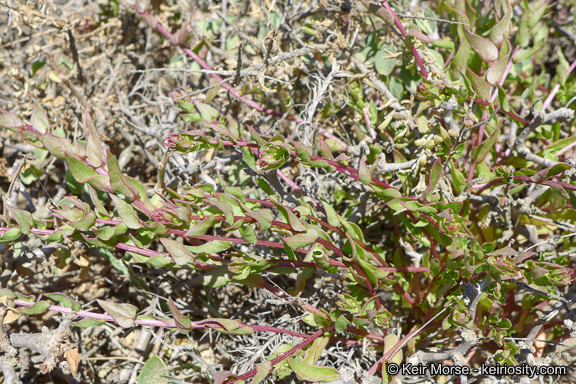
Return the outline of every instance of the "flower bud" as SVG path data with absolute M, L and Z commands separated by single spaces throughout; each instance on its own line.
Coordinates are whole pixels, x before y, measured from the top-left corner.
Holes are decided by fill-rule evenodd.
M 451 138 L 450 136 L 444 127 L 440 126 L 440 134 L 442 137 L 445 143 L 445 144 L 449 146 L 451 142 Z
M 426 155 L 422 154 L 419 159 L 419 162 L 420 166 L 425 166 L 427 162 L 427 160 Z
M 425 138 L 422 138 L 415 140 L 414 143 L 416 146 L 421 147 L 425 145 L 427 141 Z
M 453 137 L 458 137 L 459 133 L 456 129 L 450 129 L 449 131 L 448 129 L 448 134 Z

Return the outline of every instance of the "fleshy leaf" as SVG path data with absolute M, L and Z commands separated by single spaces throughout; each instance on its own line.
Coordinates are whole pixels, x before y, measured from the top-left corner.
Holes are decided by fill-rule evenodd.
M 440 156 L 434 163 L 431 171 L 429 181 L 427 186 L 420 199 L 422 201 L 430 199 L 430 194 L 433 192 L 443 175 L 443 168 Z
M 215 288 L 223 286 L 230 282 L 239 283 L 251 287 L 263 287 L 265 284 L 263 279 L 261 275 L 255 274 L 251 274 L 246 278 L 241 280 L 237 280 L 233 279 L 234 273 L 229 271 L 227 266 L 224 265 L 216 269 L 194 279 L 197 282 L 203 285 Z
M 215 216 L 212 214 L 209 215 L 189 229 L 187 233 L 184 235 L 185 237 L 190 236 L 201 236 L 203 235 L 212 227 L 215 220 Z
M 206 243 L 200 246 L 190 246 L 186 248 L 193 253 L 216 253 L 221 252 L 227 249 L 232 245 L 231 241 L 214 240 Z
M 259 384 L 271 373 L 273 368 L 270 362 L 268 361 L 264 362 L 255 364 L 257 372 L 250 384 Z
M 473 89 L 478 95 L 483 100 L 487 101 L 491 101 L 490 90 L 490 85 L 483 78 L 479 76 L 475 73 L 469 68 L 467 70 L 467 77 L 471 84 Z
M 206 325 L 211 328 L 219 332 L 227 334 L 233 334 L 238 335 L 245 334 L 245 335 L 254 333 L 253 329 L 249 327 L 245 327 L 239 320 L 228 319 L 222 318 L 212 318 L 210 319 L 201 321 L 196 323 L 198 325 Z
M 246 212 L 246 215 L 253 218 L 257 221 L 259 228 L 260 232 L 267 230 L 272 226 L 272 222 L 274 218 L 272 212 L 268 209 L 259 209 L 261 210 L 250 212 Z
M 360 159 L 359 170 L 359 174 L 358 172 L 359 180 L 365 185 L 370 185 L 372 179 L 372 175 L 369 168 L 366 165 L 366 159 L 367 158 L 363 157 Z
M 30 233 L 30 229 L 34 228 L 35 223 L 34 219 L 31 213 L 25 210 L 22 210 L 6 204 L 5 207 L 13 214 L 15 219 L 18 223 L 22 232 L 26 235 Z
M 133 229 L 138 229 L 142 227 L 142 225 L 138 217 L 136 212 L 132 206 L 113 194 L 109 194 L 115 205 L 117 211 L 120 218 L 128 228 Z
M 479 163 L 483 161 L 486 156 L 493 147 L 496 140 L 500 132 L 498 128 L 491 137 L 484 141 L 480 146 L 476 147 L 472 150 L 471 156 L 475 163 Z
M 170 42 L 175 45 L 180 45 L 186 43 L 189 38 L 191 37 L 189 29 L 188 24 L 186 21 L 179 30 L 170 38 Z
M 189 317 L 183 315 L 177 308 L 171 297 L 169 297 L 168 304 L 177 327 L 180 332 L 184 333 L 188 333 L 192 329 L 192 325 L 191 321 Z
M 17 129 L 22 128 L 26 126 L 26 124 L 20 120 L 20 119 L 16 114 L 12 113 L 5 113 L 1 115 L 0 116 L 0 127 L 2 127 L 12 129 Z
M 33 126 L 35 130 L 45 135 L 47 131 L 48 132 L 50 125 L 45 111 L 41 104 L 36 100 L 34 100 L 34 107 L 32 116 L 31 121 Z
M 46 301 L 39 301 L 32 306 L 27 308 L 19 308 L 20 313 L 24 315 L 36 315 L 44 313 L 50 308 L 50 303 Z
M 492 85 L 496 85 L 502 78 L 508 63 L 509 57 L 511 55 L 507 55 L 493 63 L 487 71 L 486 77 L 488 82 Z
M 121 327 L 126 328 L 133 326 L 137 313 L 138 308 L 130 304 L 121 304 L 109 302 L 97 299 L 98 304 L 118 323 Z
M 302 233 L 292 236 L 284 238 L 285 243 L 292 249 L 295 250 L 314 243 L 318 237 L 318 232 L 313 229 L 309 229 L 306 233 Z
M 316 382 L 326 382 L 335 381 L 340 379 L 340 375 L 337 369 L 330 367 L 321 367 L 313 365 L 298 361 L 295 357 L 289 357 L 288 362 L 291 368 L 297 376 L 299 380 L 305 381 Z
M 133 201 L 138 195 L 137 191 L 135 189 L 129 181 L 125 178 L 120 169 L 119 164 L 116 158 L 108 151 L 108 156 L 107 161 L 110 178 L 110 183 L 112 187 L 114 192 L 119 192 L 126 196 L 129 201 Z
M 195 102 L 195 106 L 198 110 L 201 115 L 203 121 L 211 123 L 212 122 L 218 118 L 220 114 L 218 110 L 208 104 L 206 104 L 199 102 Z
M 176 264 L 181 266 L 185 265 L 189 263 L 194 264 L 195 260 L 194 254 L 187 249 L 182 243 L 166 238 L 161 238 L 160 240 Z
M 426 44 L 431 43 L 437 40 L 428 36 L 420 31 L 416 29 L 411 29 L 407 32 L 407 36 L 411 36 L 416 38 L 420 40 L 423 44 Z
M 87 146 L 87 155 L 90 162 L 93 167 L 96 168 L 102 167 L 105 163 L 106 155 L 105 157 L 104 148 L 100 139 L 100 135 L 92 125 L 89 117 L 86 112 L 84 119 L 84 123 L 88 128 L 89 134 Z
M 1 234 L 0 239 L 0 244 L 3 243 L 11 243 L 15 241 L 20 236 L 22 232 L 21 232 L 20 228 L 11 228 Z
M 66 154 L 65 158 L 69 166 L 71 172 L 75 180 L 79 183 L 86 183 L 90 179 L 94 177 L 99 175 L 98 172 L 83 162 L 78 160 L 77 159 Z
M 512 10 L 510 7 L 504 15 L 496 25 L 491 29 L 489 37 L 490 41 L 498 47 L 500 47 L 504 39 L 505 35 L 509 29 L 511 24 Z
M 491 62 L 495 61 L 498 57 L 498 50 L 495 44 L 489 40 L 471 32 L 465 25 L 463 30 L 467 40 L 475 51 L 481 56 L 483 60 L 487 62 Z
M 86 328 L 91 327 L 100 326 L 106 323 L 106 320 L 102 319 L 85 318 L 81 320 L 76 322 L 72 322 L 71 324 L 77 327 L 82 328 Z
M 168 374 L 168 370 L 166 365 L 162 359 L 157 356 L 153 356 L 143 366 L 137 381 L 138 384 L 164 384 L 169 382 L 168 378 L 164 377 Z
M 69 298 L 66 294 L 62 293 L 48 293 L 43 295 L 45 296 L 55 301 L 56 301 L 66 308 L 69 308 L 76 312 L 81 310 L 81 306 L 75 301 Z

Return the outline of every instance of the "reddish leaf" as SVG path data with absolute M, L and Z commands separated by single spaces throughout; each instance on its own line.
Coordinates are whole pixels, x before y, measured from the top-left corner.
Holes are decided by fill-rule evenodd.
M 1 115 L 0 116 L 0 127 L 16 129 L 22 128 L 26 126 L 26 124 L 22 122 L 18 116 L 16 114 L 12 113 L 6 113 Z
M 407 32 L 407 36 L 411 36 L 417 38 L 424 44 L 432 43 L 438 39 L 435 39 L 431 38 L 420 31 L 416 29 L 411 29 Z

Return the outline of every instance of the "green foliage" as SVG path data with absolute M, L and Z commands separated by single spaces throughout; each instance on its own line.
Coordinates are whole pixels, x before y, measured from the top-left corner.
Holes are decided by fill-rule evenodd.
M 29 125 L 13 113 L 0 113 L 0 126 L 20 135 L 42 160 L 55 159 L 63 166 L 69 194 L 50 210 L 51 218 L 40 220 L 14 203 L 5 203 L 0 243 L 18 247 L 24 237 L 37 236 L 48 242 L 78 243 L 92 249 L 145 292 L 147 285 L 133 277 L 132 267 L 141 263 L 152 269 L 186 272 L 194 283 L 215 291 L 235 284 L 262 290 L 299 305 L 307 333 L 299 344 L 281 344 L 249 373 L 238 376 L 224 370 L 215 381 L 225 383 L 251 379 L 257 384 L 273 373 L 278 380 L 293 374 L 301 381 L 328 382 L 340 379 L 336 368 L 317 365 L 323 351 L 337 339 L 352 343 L 365 339 L 386 356 L 366 371 L 372 375 L 401 340 L 390 334 L 386 342 L 372 330 L 397 326 L 410 349 L 428 333 L 442 340 L 469 331 L 485 338 L 496 363 L 518 364 L 522 353 L 513 338 L 524 337 L 516 326 L 534 326 L 535 308 L 574 283 L 574 268 L 561 253 L 574 252 L 575 165 L 566 154 L 576 139 L 569 117 L 561 116 L 532 128 L 526 142 L 516 143 L 519 134 L 531 123 L 516 113 L 535 100 L 540 88 L 555 86 L 562 102 L 575 94 L 566 53 L 557 47 L 558 67 L 554 79 L 541 78 L 532 58 L 550 51 L 547 1 L 520 2 L 516 13 L 511 1 L 443 1 L 407 28 L 399 28 L 400 18 L 386 2 L 375 10 L 378 20 L 356 18 L 362 48 L 342 56 L 358 63 L 340 71 L 341 60 L 328 45 L 306 51 L 291 70 L 299 75 L 313 64 L 325 69 L 312 93 L 280 81 L 273 92 L 262 84 L 258 87 L 233 88 L 213 77 L 202 101 L 182 96 L 175 102 L 190 130 L 169 132 L 164 138 L 166 150 L 181 158 L 185 155 L 236 156 L 226 172 L 218 168 L 207 177 L 200 165 L 195 171 L 203 181 L 153 189 L 133 174 L 127 175 L 115 153 L 107 148 L 88 114 L 83 123 L 87 136 L 81 142 L 62 135 L 54 128 L 43 105 L 35 98 Z M 165 309 L 171 317 L 138 316 L 138 306 L 97 299 L 108 320 L 126 328 L 142 325 L 164 326 L 185 333 L 208 329 L 230 337 L 250 335 L 257 331 L 282 333 L 286 330 L 223 317 L 194 320 L 170 298 Z M 295 124 L 265 129 L 266 122 L 250 125 L 220 104 L 220 86 L 255 110 Z M 336 299 L 318 307 L 295 299 L 317 275 L 337 279 L 343 286 Z M 7 305 L 26 315 L 39 315 L 53 308 L 48 300 L 20 298 L 16 306 L 13 291 L 4 290 Z M 187 54 L 205 68 L 201 53 L 225 25 L 221 20 L 197 23 L 205 39 Z M 144 384 L 169 382 L 165 363 L 154 356 L 143 367 L 137 382 Z M 313 14 L 297 29 L 313 46 L 323 39 L 325 25 Z M 43 296 L 70 310 L 80 312 L 80 304 L 65 293 L 50 293 Z M 334 86 L 341 81 L 347 102 L 341 104 L 315 95 Z M 172 36 L 165 35 L 173 46 L 186 45 L 191 36 L 185 21 Z M 101 326 L 104 319 L 83 314 L 86 318 L 73 324 L 79 327 Z M 294 283 L 285 291 L 270 282 L 269 275 L 280 275 Z M 150 22 L 149 3 L 139 2 L 130 8 Z M 440 16 L 457 20 L 438 41 Z M 75 261 L 69 249 L 59 251 L 58 269 Z M 289 110 L 304 99 L 308 121 Z M 272 10 L 267 15 L 270 26 L 282 27 L 281 15 Z M 467 296 L 464 283 L 480 284 L 483 288 L 473 297 Z M 25 185 L 33 185 L 36 167 L 20 174 Z M 168 68 L 185 68 L 181 56 L 171 56 Z M 39 77 L 45 61 L 34 61 L 30 75 Z M 102 13 L 111 18 L 119 14 L 117 1 Z M 276 91 L 280 100 L 270 108 L 261 106 Z M 564 238 L 552 251 L 534 240 L 552 243 Z M 232 52 L 238 43 L 234 36 L 223 45 Z M 527 289 L 520 306 L 515 302 L 519 289 Z M 444 314 L 429 327 L 423 325 L 436 313 Z M 418 327 L 419 338 L 412 340 L 412 326 Z M 208 297 L 205 307 L 216 313 Z M 392 22 L 400 32 L 389 34 Z

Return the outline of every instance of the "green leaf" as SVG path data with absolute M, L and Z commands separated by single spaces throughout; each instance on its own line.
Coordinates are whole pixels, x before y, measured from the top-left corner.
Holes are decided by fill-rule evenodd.
M 212 329 L 225 334 L 236 335 L 247 335 L 255 333 L 252 328 L 244 326 L 239 320 L 228 319 L 222 318 L 211 318 L 211 319 L 200 321 L 195 324 L 198 325 L 208 325 Z
M 168 374 L 168 370 L 166 365 L 161 358 L 157 356 L 153 356 L 145 363 L 142 369 L 138 378 L 138 384 L 165 384 L 169 382 L 169 378 L 163 377 Z
M 338 217 L 338 215 L 334 208 L 333 209 L 332 205 L 322 200 L 322 202 L 324 209 L 326 213 L 328 223 L 333 226 L 337 228 L 340 224 L 340 221 Z
M 259 209 L 258 211 L 246 212 L 246 215 L 253 218 L 257 221 L 259 228 L 260 232 L 268 230 L 272 225 L 272 221 L 274 220 L 274 216 L 272 212 L 268 209 Z
M 11 243 L 18 239 L 20 237 L 21 233 L 21 232 L 20 228 L 11 228 L 4 232 L 0 238 L 0 244 L 3 243 Z
M 335 331 L 339 333 L 344 332 L 350 323 L 350 322 L 342 313 L 338 318 L 335 323 Z
M 130 271 L 122 261 L 121 259 L 117 259 L 109 250 L 104 248 L 100 248 L 99 250 L 115 269 L 119 271 L 122 275 L 126 276 L 130 276 Z
M 111 316 L 121 327 L 126 328 L 132 327 L 137 314 L 138 308 L 130 304 L 121 304 L 109 302 L 97 299 L 98 304 L 105 310 L 107 314 Z
M 305 381 L 316 382 L 327 382 L 339 380 L 340 376 L 338 372 L 335 368 L 327 367 L 321 367 L 305 363 L 299 361 L 293 357 L 289 357 L 288 362 L 291 368 L 297 376 L 299 380 Z
M 257 243 L 258 239 L 254 230 L 252 226 L 247 226 L 244 228 L 239 228 L 239 230 L 243 239 L 249 243 L 253 244 Z
M 105 216 L 109 216 L 108 212 L 100 200 L 98 194 L 92 185 L 89 184 L 88 187 L 89 193 L 93 204 L 97 212 L 101 215 Z M 110 190 L 111 192 L 111 187 Z
M 475 163 L 479 163 L 483 161 L 487 155 L 494 146 L 495 142 L 498 137 L 500 133 L 500 129 L 497 129 L 493 134 L 493 135 L 483 142 L 480 146 L 476 147 L 472 150 L 471 156 Z
M 211 106 L 197 101 L 194 102 L 195 106 L 201 115 L 203 121 L 208 122 L 212 122 L 218 118 L 220 114 L 218 110 Z
M 273 368 L 271 363 L 268 361 L 264 362 L 255 364 L 256 366 L 257 373 L 254 377 L 250 384 L 259 384 L 271 373 Z
M 156 255 L 151 257 L 144 263 L 159 268 L 164 268 L 164 267 L 168 268 L 175 267 L 176 265 L 170 257 L 163 256 L 159 255 Z
M 30 212 L 13 207 L 9 205 L 5 204 L 5 208 L 6 208 L 13 214 L 15 219 L 18 223 L 22 232 L 27 235 L 30 234 L 30 229 L 34 228 L 35 224 L 34 218 Z
M 422 201 L 431 198 L 431 195 L 442 177 L 444 172 L 443 171 L 442 162 L 439 156 L 434 163 L 431 171 L 429 181 L 425 191 L 424 192 L 421 197 Z
M 184 236 L 186 237 L 191 236 L 201 236 L 205 234 L 213 225 L 215 221 L 215 217 L 212 213 L 210 215 L 204 218 L 204 219 L 192 226 Z
M 332 322 L 329 318 L 329 316 L 323 313 L 307 313 L 302 319 L 304 322 L 312 326 L 317 327 L 324 327 L 328 326 L 332 324 Z
M 464 189 L 466 185 L 466 179 L 465 179 L 463 174 L 456 167 L 454 162 L 452 162 L 450 169 L 451 171 L 452 181 L 454 185 L 456 194 L 459 195 Z
M 465 25 L 463 31 L 466 38 L 474 50 L 481 56 L 483 60 L 487 62 L 491 62 L 495 61 L 498 57 L 498 49 L 495 44 L 491 42 L 491 41 L 471 32 Z
M 45 61 L 39 60 L 34 62 L 33 61 L 31 68 L 31 76 L 34 76 L 46 63 Z
M 320 337 L 313 341 L 313 345 L 309 348 L 308 353 L 302 362 L 308 364 L 312 365 L 316 364 L 320 357 L 324 349 L 329 342 L 332 332 L 329 333 L 325 333 L 322 337 Z
M 56 301 L 66 308 L 69 308 L 76 312 L 80 311 L 82 309 L 80 305 L 75 301 L 69 298 L 66 294 L 62 293 L 48 293 L 43 295 L 45 296 L 55 301 Z
M 569 196 L 563 187 L 558 185 L 550 185 L 549 201 L 549 205 L 552 212 L 559 210 L 564 209 L 567 200 L 571 200 Z
M 20 313 L 24 315 L 36 315 L 44 313 L 50 308 L 50 303 L 46 301 L 39 301 L 32 306 L 28 308 L 19 308 Z
M 314 229 L 309 229 L 306 233 L 302 233 L 292 236 L 283 238 L 284 241 L 291 249 L 296 250 L 304 247 L 308 245 L 314 244 L 318 237 L 318 232 Z
M 230 282 L 239 283 L 251 287 L 263 287 L 265 284 L 263 279 L 261 275 L 253 274 L 249 275 L 246 279 L 238 280 L 232 279 L 235 275 L 233 272 L 229 271 L 227 266 L 224 265 L 216 269 L 194 279 L 197 282 L 203 285 L 215 288 L 223 286 Z
M 2 127 L 10 129 L 16 129 L 25 127 L 26 125 L 27 124 L 23 123 L 17 115 L 13 113 L 5 113 L 1 115 L 0 116 L 0 127 Z
M 562 149 L 576 141 L 576 136 L 573 136 L 565 138 L 559 140 L 545 148 L 544 149 L 544 150 L 537 153 L 538 155 L 542 155 L 546 157 L 553 155 L 556 152 Z
M 138 217 L 136 212 L 132 206 L 113 194 L 110 193 L 109 195 L 113 201 L 116 207 L 119 216 L 122 221 L 128 228 L 133 229 L 138 229 L 143 227 Z
M 508 112 L 510 111 L 510 107 L 508 97 L 505 92 L 503 88 L 499 85 L 498 86 L 498 100 L 500 105 L 504 111 Z
M 86 113 L 84 120 L 84 123 L 88 128 L 89 133 L 87 147 L 87 154 L 91 164 L 94 168 L 98 168 L 102 167 L 105 163 L 106 158 L 103 145 L 100 139 L 100 135 L 92 125 L 91 120 Z
M 90 212 L 77 221 L 69 222 L 68 224 L 72 227 L 81 231 L 87 231 L 95 224 L 96 220 L 96 215 L 94 212 Z
M 189 333 L 192 328 L 192 323 L 189 317 L 183 315 L 178 309 L 173 301 L 171 297 L 169 297 L 168 304 L 173 317 L 175 321 L 177 327 L 180 332 L 185 333 Z
M 360 159 L 359 170 L 359 174 L 358 172 L 359 180 L 365 185 L 370 185 L 370 184 L 372 180 L 372 175 L 369 169 L 366 165 L 366 157 L 364 156 Z
M 38 138 L 49 152 L 58 159 L 63 160 L 65 159 L 65 155 L 69 154 L 73 156 L 83 156 L 84 152 L 85 152 L 81 145 L 77 143 L 73 143 L 68 139 L 61 138 L 56 136 L 44 135 L 38 137 Z
M 513 61 L 515 63 L 520 63 L 533 57 L 535 53 L 541 49 L 544 45 L 546 43 L 547 39 L 543 39 L 537 42 L 536 42 L 534 46 L 530 48 L 526 49 L 519 50 L 517 54 L 514 56 Z
M 216 253 L 221 252 L 231 247 L 232 243 L 231 241 L 214 240 L 206 243 L 200 246 L 187 246 L 186 248 L 193 253 Z
M 491 102 L 490 87 L 491 87 L 483 78 L 479 76 L 475 73 L 469 68 L 468 68 L 466 73 L 469 80 L 471 84 L 472 88 L 478 95 L 482 100 L 486 101 Z
M 274 200 L 271 201 L 276 205 L 277 209 L 281 212 L 285 220 L 289 223 L 292 230 L 299 232 L 303 232 L 307 231 L 307 228 L 303 221 L 298 218 L 293 212 L 285 207 L 281 204 Z
M 391 54 L 397 52 L 397 48 L 392 45 L 383 45 L 378 51 L 374 57 L 376 70 L 382 75 L 388 76 L 392 73 L 395 67 L 397 57 L 388 58 Z
M 570 165 L 563 163 L 561 163 L 551 167 L 538 172 L 530 177 L 530 181 L 537 183 L 546 180 L 567 170 L 570 169 Z
M 50 126 L 46 113 L 41 104 L 34 98 L 34 107 L 31 122 L 34 129 L 42 134 L 46 134 L 49 130 Z
M 123 194 L 130 201 L 135 200 L 138 195 L 137 191 L 135 189 L 129 181 L 125 178 L 120 169 L 119 164 L 116 158 L 108 151 L 107 165 L 108 163 L 108 170 L 110 178 L 110 183 L 113 189 L 113 192 L 118 192 Z
M 81 320 L 76 322 L 72 322 L 71 324 L 77 327 L 82 328 L 86 328 L 91 327 L 100 326 L 106 323 L 106 320 L 102 319 L 85 318 Z
M 486 79 L 488 83 L 492 85 L 496 85 L 502 78 L 508 63 L 510 54 L 508 54 L 495 62 L 491 65 L 487 71 Z
M 187 249 L 182 243 L 166 238 L 161 238 L 160 240 L 172 258 L 173 261 L 178 265 L 183 266 L 189 264 L 194 265 L 196 259 L 194 254 Z
M 505 36 L 511 25 L 512 9 L 509 7 L 505 14 L 491 30 L 489 36 L 490 41 L 499 47 L 503 42 Z

